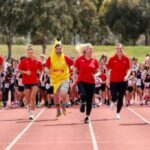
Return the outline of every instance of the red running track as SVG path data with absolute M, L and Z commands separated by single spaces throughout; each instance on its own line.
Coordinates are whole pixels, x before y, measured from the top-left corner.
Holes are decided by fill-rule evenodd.
M 83 124 L 84 115 L 80 113 L 78 108 L 69 108 L 67 116 L 62 116 L 61 120 L 55 120 L 56 111 L 54 108 L 50 109 L 41 108 L 36 110 L 36 119 L 33 121 L 29 121 L 27 117 L 27 109 L 16 109 L 6 110 L 0 111 L 0 150 L 50 150 L 150 150 L 150 108 L 146 106 L 138 107 L 140 106 L 135 106 L 128 108 L 123 108 L 121 115 L 121 120 L 115 120 L 114 118 L 115 112 L 112 112 L 107 106 L 103 106 L 100 108 L 93 109 L 91 117 L 91 124 Z

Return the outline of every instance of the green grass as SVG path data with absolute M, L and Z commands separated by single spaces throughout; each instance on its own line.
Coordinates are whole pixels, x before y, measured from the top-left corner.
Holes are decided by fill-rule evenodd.
M 125 48 L 125 52 L 128 56 L 132 57 L 134 56 L 138 58 L 139 60 L 139 62 L 143 62 L 146 54 L 150 52 L 150 46 L 126 46 Z M 94 55 L 98 58 L 100 58 L 102 54 L 106 54 L 108 57 L 112 56 L 115 52 L 115 47 L 113 46 L 94 46 Z M 26 56 L 26 45 L 13 45 L 12 49 L 12 58 L 17 58 L 17 59 L 21 57 L 22 56 Z M 79 55 L 75 50 L 75 46 L 71 45 L 63 45 L 64 53 L 70 56 L 77 57 Z M 5 45 L 0 45 L 0 54 L 6 55 L 6 57 L 8 52 L 7 50 L 7 46 Z M 35 49 L 35 53 L 38 58 L 41 53 L 41 46 L 37 45 L 34 45 L 33 48 Z M 50 53 L 52 46 L 47 46 L 46 52 L 47 58 L 50 54 Z

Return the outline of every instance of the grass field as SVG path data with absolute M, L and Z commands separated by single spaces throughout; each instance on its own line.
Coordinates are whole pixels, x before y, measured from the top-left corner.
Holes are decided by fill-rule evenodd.
M 140 63 L 141 62 L 144 60 L 146 54 L 150 52 L 150 46 L 126 46 L 125 48 L 125 52 L 128 56 L 132 57 L 134 56 L 138 58 Z M 115 47 L 113 46 L 94 46 L 94 55 L 99 59 L 102 54 L 106 54 L 109 57 L 113 55 L 115 51 Z M 26 55 L 26 45 L 13 45 L 12 52 L 12 58 L 19 58 Z M 66 54 L 70 56 L 77 57 L 79 55 L 75 50 L 75 46 L 71 45 L 65 45 L 63 46 L 64 50 L 65 54 Z M 34 45 L 33 47 L 35 50 L 36 55 L 38 58 L 41 53 L 41 46 L 39 45 Z M 7 56 L 7 46 L 5 45 L 0 45 L 0 54 L 3 54 Z M 46 53 L 47 57 L 49 56 L 52 46 L 47 46 Z

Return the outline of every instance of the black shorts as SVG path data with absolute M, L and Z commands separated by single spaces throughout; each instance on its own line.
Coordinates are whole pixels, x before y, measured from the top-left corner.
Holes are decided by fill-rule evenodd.
M 144 90 L 144 84 L 140 85 L 142 86 L 138 86 L 136 87 L 141 89 Z
M 134 88 L 131 86 L 132 87 L 127 87 L 127 91 L 130 93 L 133 92 Z
M 19 92 L 23 92 L 24 90 L 24 86 L 18 86 L 18 90 Z
M 99 94 L 99 93 L 101 89 L 101 87 L 96 87 L 95 90 L 95 94 Z
M 52 85 L 50 88 L 46 90 L 47 92 L 47 94 L 53 94 L 54 88 Z
M 41 86 L 39 88 L 42 90 L 46 90 L 46 88 Z
M 30 89 L 34 86 L 37 86 L 38 88 L 39 84 L 35 83 L 37 84 L 28 84 L 24 85 L 24 89 Z
M 106 89 L 106 84 L 101 84 L 100 90 L 104 92 Z

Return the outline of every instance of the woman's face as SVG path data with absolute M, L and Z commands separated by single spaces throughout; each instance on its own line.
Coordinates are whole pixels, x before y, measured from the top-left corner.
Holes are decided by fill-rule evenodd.
M 12 63 L 13 67 L 16 67 L 18 63 L 15 59 Z
M 29 58 L 33 58 L 34 54 L 34 53 L 32 49 L 28 49 L 30 50 L 27 50 L 27 53 Z
M 89 56 L 90 57 L 91 57 L 93 52 L 93 48 L 90 47 L 85 51 L 85 55 Z
M 132 60 L 132 64 L 135 65 L 137 65 L 138 62 L 137 59 L 133 59 L 135 60 Z
M 103 60 L 106 64 L 107 62 L 107 57 L 104 57 Z
M 116 47 L 116 51 L 117 55 L 121 57 L 123 55 L 123 51 L 124 49 L 122 45 L 121 44 Z
M 139 67 L 141 70 L 144 70 L 144 65 L 142 64 L 140 64 Z

